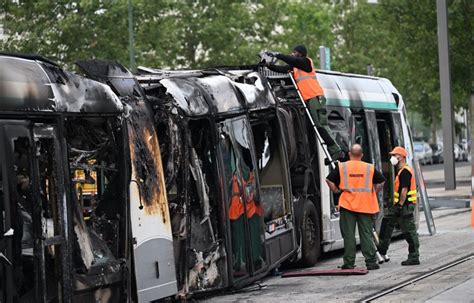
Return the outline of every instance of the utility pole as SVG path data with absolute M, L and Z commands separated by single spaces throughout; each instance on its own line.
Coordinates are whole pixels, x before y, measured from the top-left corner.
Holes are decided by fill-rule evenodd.
M 134 45 L 133 22 L 133 11 L 132 4 L 131 0 L 128 0 L 128 16 L 129 44 L 129 48 L 130 64 L 130 68 L 134 73 L 136 70 L 135 54 Z
M 448 22 L 447 5 L 446 0 L 437 0 L 436 4 L 437 8 L 438 36 L 439 64 L 440 89 L 442 116 L 443 135 L 444 155 L 444 164 L 445 190 L 452 190 L 456 189 L 456 182 L 454 156 L 454 139 L 453 116 L 451 93 L 451 79 L 450 72 L 449 49 L 448 26 Z
M 372 76 L 372 64 L 367 64 L 367 75 Z

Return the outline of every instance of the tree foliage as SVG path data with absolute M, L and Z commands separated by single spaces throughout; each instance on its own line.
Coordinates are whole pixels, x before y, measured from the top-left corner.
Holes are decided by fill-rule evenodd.
M 297 44 L 306 44 L 311 57 L 317 62 L 318 46 L 323 45 L 331 47 L 333 68 L 345 72 L 366 73 L 367 64 L 373 64 L 374 75 L 389 78 L 402 93 L 409 109 L 419 111 L 428 123 L 435 122 L 439 119 L 440 111 L 436 2 L 432 0 L 379 0 L 377 5 L 368 4 L 366 0 L 233 0 L 221 1 L 199 0 L 163 0 L 159 1 L 133 0 L 134 33 L 136 61 L 140 65 L 162 68 L 187 68 L 255 64 L 258 51 L 269 49 L 287 53 Z M 77 59 L 100 58 L 113 59 L 128 65 L 128 0 L 61 0 L 57 1 L 37 0 L 4 0 L 0 12 L 8 38 L 2 42 L 1 47 L 4 51 L 38 53 L 69 67 Z M 450 0 L 449 5 L 449 21 L 454 107 L 466 106 L 473 82 L 474 51 L 473 46 L 474 0 Z

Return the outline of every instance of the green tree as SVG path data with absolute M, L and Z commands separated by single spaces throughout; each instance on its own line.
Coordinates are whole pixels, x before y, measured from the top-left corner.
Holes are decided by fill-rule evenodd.
M 127 52 L 126 46 L 128 42 L 127 29 L 127 11 L 126 2 L 122 1 L 113 2 L 108 1 L 18 1 L 5 0 L 2 7 L 4 11 L 4 25 L 8 38 L 2 43 L 1 47 L 4 51 L 41 54 L 63 65 L 71 67 L 72 63 L 79 59 L 108 58 L 126 62 Z

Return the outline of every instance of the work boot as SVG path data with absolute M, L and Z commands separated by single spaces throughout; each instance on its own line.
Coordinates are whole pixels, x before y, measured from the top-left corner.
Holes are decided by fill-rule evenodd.
M 401 262 L 401 265 L 404 266 L 419 265 L 420 263 L 419 259 L 408 259 L 406 260 Z
M 370 263 L 366 264 L 367 271 L 368 270 L 375 270 L 380 268 L 380 266 L 376 263 Z
M 339 267 L 342 269 L 354 269 L 355 266 L 348 265 L 345 264 Z

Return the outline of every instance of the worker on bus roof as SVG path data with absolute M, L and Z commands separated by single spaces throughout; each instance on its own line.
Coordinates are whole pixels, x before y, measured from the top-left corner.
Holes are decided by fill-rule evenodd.
M 379 212 L 379 206 L 376 193 L 382 189 L 385 179 L 381 172 L 377 171 L 373 165 L 362 161 L 363 153 L 362 147 L 358 144 L 353 144 L 349 153 L 350 161 L 339 163 L 339 167 L 331 172 L 327 177 L 326 181 L 332 192 L 338 193 L 342 191 L 339 201 L 340 215 L 340 227 L 344 243 L 344 253 L 342 269 L 353 269 L 356 255 L 356 246 L 355 229 L 357 224 L 359 232 L 361 249 L 362 253 L 365 258 L 366 266 L 368 270 L 374 270 L 379 268 L 376 257 L 376 250 L 374 245 L 372 232 L 373 222 L 373 215 Z
M 419 257 L 419 242 L 414 215 L 417 198 L 416 183 L 413 170 L 406 162 L 407 152 L 403 147 L 397 146 L 390 153 L 391 157 L 390 162 L 399 169 L 394 183 L 394 204 L 390 206 L 382 221 L 380 233 L 380 240 L 378 249 L 381 254 L 385 256 L 389 247 L 390 241 L 394 227 L 399 222 L 403 235 L 408 243 L 408 259 L 400 263 L 404 266 L 420 264 Z
M 307 48 L 303 45 L 297 45 L 290 56 L 270 51 L 266 53 L 270 56 L 274 57 L 283 61 L 289 65 L 282 66 L 269 64 L 266 66 L 273 71 L 283 73 L 291 72 L 303 99 L 307 104 L 313 120 L 317 129 L 328 148 L 329 153 L 333 160 L 343 159 L 344 153 L 334 138 L 334 136 L 329 128 L 326 106 L 326 100 L 324 92 L 317 79 L 312 59 L 307 56 Z

